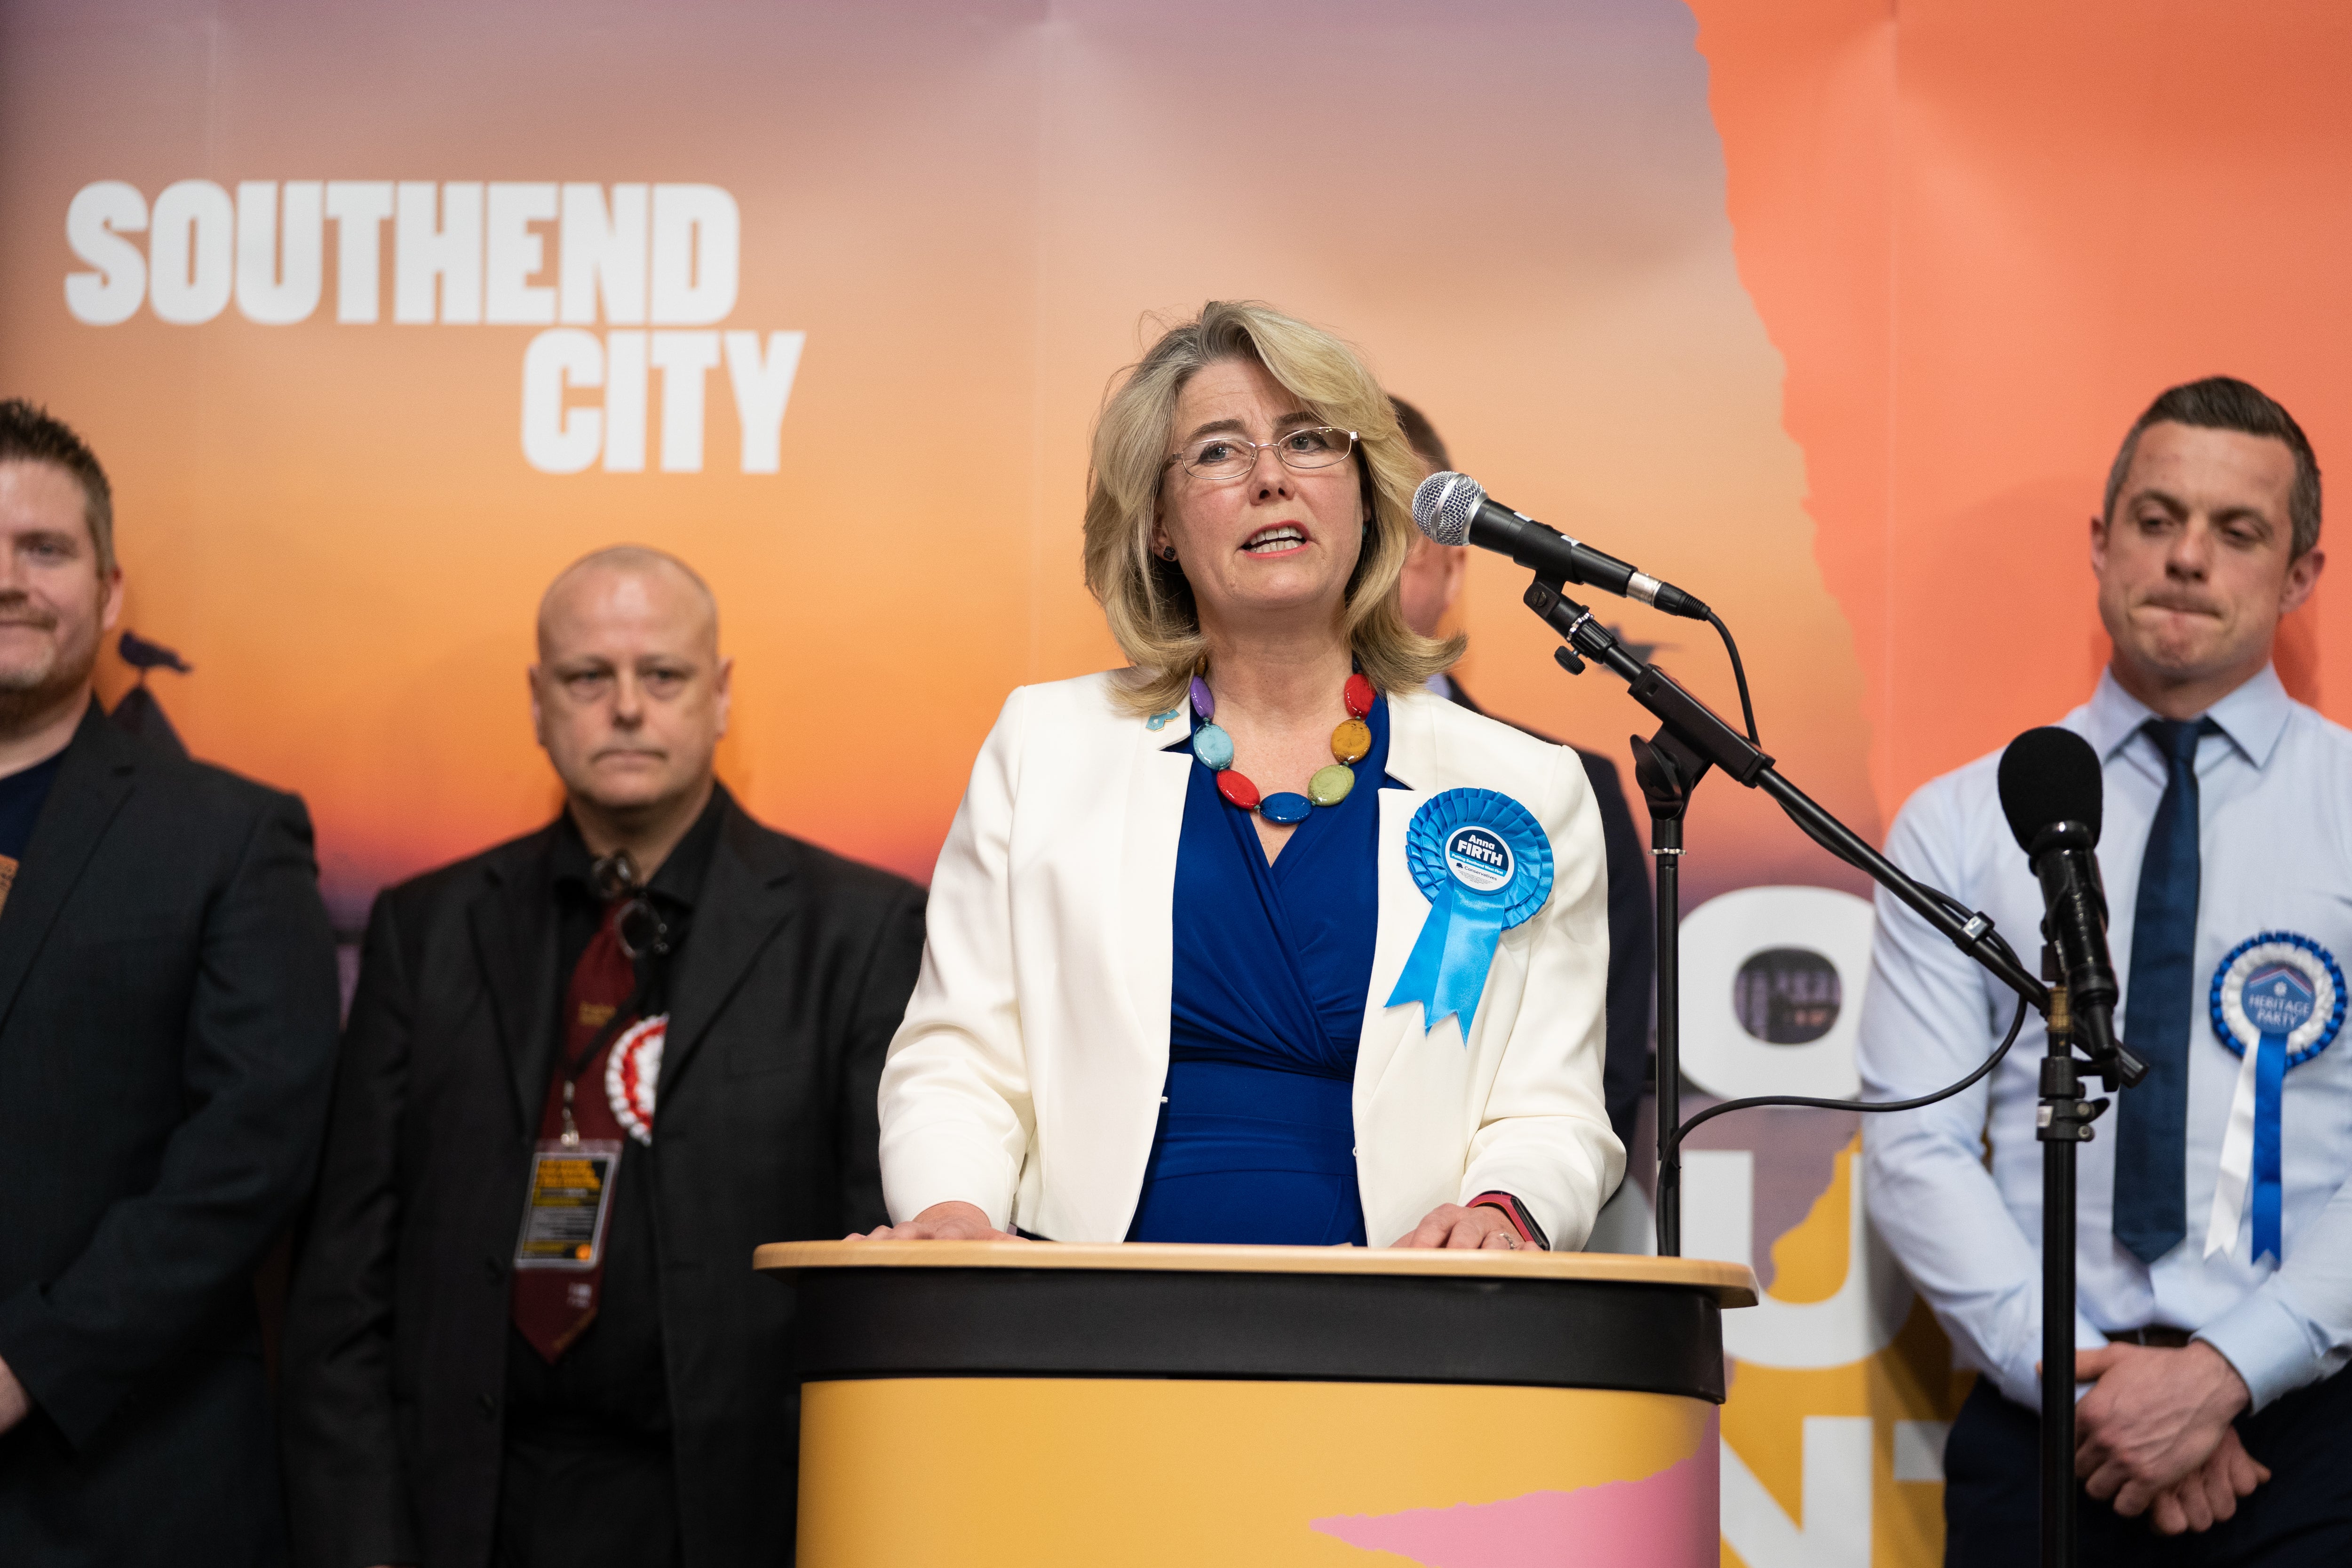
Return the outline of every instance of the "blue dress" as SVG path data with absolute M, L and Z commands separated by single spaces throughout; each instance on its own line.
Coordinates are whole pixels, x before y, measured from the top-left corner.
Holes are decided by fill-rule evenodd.
M 1141 1241 L 1320 1245 L 1367 1242 L 1356 1174 L 1351 1095 L 1377 931 L 1379 800 L 1390 736 L 1384 699 L 1366 716 L 1372 749 L 1354 765 L 1359 783 L 1339 805 L 1314 809 L 1269 866 L 1255 833 L 1255 816 L 1223 801 L 1208 767 L 1195 763 L 1187 793 L 1173 894 L 1173 958 L 1170 1064 L 1160 1122 L 1129 1239 Z

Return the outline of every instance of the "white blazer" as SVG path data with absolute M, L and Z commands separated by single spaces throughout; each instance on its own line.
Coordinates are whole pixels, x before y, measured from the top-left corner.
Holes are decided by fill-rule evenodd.
M 1173 888 L 1192 754 L 1164 750 L 1191 732 L 1189 709 L 1158 731 L 1116 705 L 1105 673 L 1013 690 L 982 750 L 931 882 L 924 965 L 880 1080 L 881 1167 L 888 1211 L 900 1222 L 943 1200 L 973 1203 L 994 1223 L 1074 1243 L 1123 1240 L 1139 1202 L 1169 1065 Z M 1437 1205 L 1501 1190 L 1520 1199 L 1559 1250 L 1580 1248 L 1624 1167 L 1601 1100 L 1607 893 L 1601 822 L 1578 756 L 1425 692 L 1391 693 L 1388 774 L 1406 787 L 1380 790 L 1379 926 L 1352 1093 L 1359 1184 L 1369 1238 L 1379 1247 L 1403 1237 Z M 1501 939 L 1465 1048 L 1457 1016 L 1427 1032 L 1421 1005 L 1385 1005 L 1431 907 L 1407 868 L 1407 822 L 1433 793 L 1460 785 L 1497 789 L 1528 808 L 1550 837 L 1556 876 L 1548 904 Z

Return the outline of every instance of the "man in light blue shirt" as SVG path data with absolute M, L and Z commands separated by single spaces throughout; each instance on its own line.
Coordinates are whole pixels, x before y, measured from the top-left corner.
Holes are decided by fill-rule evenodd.
M 2279 619 L 2307 599 L 2320 573 L 2318 472 L 2304 434 L 2284 409 L 2245 383 L 2218 377 L 2166 392 L 2136 424 L 2118 456 L 2089 542 L 2113 657 L 2090 701 L 2061 721 L 2088 741 L 2104 763 L 2105 808 L 2100 856 L 2126 1044 L 2169 1063 L 2122 1096 L 2080 1153 L 2077 1271 L 2078 1473 L 2088 1479 L 2080 1528 L 2084 1563 L 2148 1561 L 2160 1533 L 2205 1532 L 2168 1545 L 2163 1562 L 2352 1563 L 2352 1378 L 2336 1375 L 2352 1352 L 2352 1052 L 2333 1041 L 2352 941 L 2352 734 L 2289 698 L 2269 661 Z M 2020 1563 L 2035 1556 L 2042 1154 L 2035 1134 L 2042 1029 L 2035 1019 L 1988 1080 L 1925 1110 L 1865 1118 L 1865 1176 L 1875 1223 L 1979 1380 L 1947 1445 L 1948 1564 Z M 1868 1099 L 1909 1098 L 1960 1078 L 1987 1056 L 2009 1026 L 2014 998 L 1904 907 L 1884 895 L 1858 1050 Z M 1993 919 L 2031 963 L 2042 911 L 2037 884 L 1999 807 L 1994 754 L 1923 786 L 1900 813 L 1886 847 L 1895 864 Z M 2214 1023 L 2225 983 L 2283 952 L 2316 997 L 2319 1016 L 2277 1090 L 2255 1095 L 2257 1050 L 2232 1051 Z M 2275 1134 L 2271 1165 L 2249 1125 L 2258 1098 Z

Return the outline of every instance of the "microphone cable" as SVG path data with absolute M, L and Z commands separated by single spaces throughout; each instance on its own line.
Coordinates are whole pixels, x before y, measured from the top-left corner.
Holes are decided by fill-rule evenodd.
M 1881 1113 L 1920 1109 L 1961 1093 L 1989 1075 L 2005 1058 L 2020 1036 L 2029 1010 L 2027 1000 L 2020 995 L 2007 1033 L 1992 1052 L 1966 1077 L 1930 1093 L 1902 1100 L 1876 1101 L 1790 1095 L 1754 1096 L 1724 1100 L 1686 1119 L 1674 1131 L 1661 1159 L 1677 1159 L 1686 1137 L 1706 1122 L 1728 1112 L 1762 1108 L 1796 1108 L 1847 1110 L 1861 1113 Z M 1719 634 L 1735 676 L 1748 741 L 1760 750 L 1760 740 L 1742 658 L 1728 626 L 1710 607 L 1704 617 Z M 1868 872 L 1838 845 L 1816 832 L 1800 817 L 1790 817 L 1815 843 L 1842 862 Z M 1976 913 L 1947 893 L 1920 881 L 1918 889 L 1965 921 Z M 2001 952 L 2022 968 L 2022 963 L 1998 930 L 1987 933 Z
M 1748 682 L 1740 655 L 1729 628 L 1715 611 L 1709 608 L 1704 617 L 1718 633 L 1726 647 L 1736 680 L 1748 742 L 1760 750 L 1760 742 Z
M 1688 1118 L 1675 1130 L 1667 1154 L 1677 1161 L 1685 1140 L 1696 1128 L 1717 1116 L 1737 1110 L 1775 1107 L 1839 1110 L 1865 1113 L 1880 1113 L 1920 1109 L 1958 1094 L 1983 1079 L 2005 1058 L 2020 1035 L 2029 1009 L 2025 998 L 2020 996 L 2007 1034 L 1986 1059 L 1963 1079 L 1930 1093 L 1904 1100 L 1876 1101 L 1797 1096 L 1756 1096 L 1723 1101 Z

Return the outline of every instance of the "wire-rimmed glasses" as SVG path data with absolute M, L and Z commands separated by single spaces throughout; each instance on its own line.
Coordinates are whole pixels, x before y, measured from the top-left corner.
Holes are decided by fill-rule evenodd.
M 1292 471 L 1307 472 L 1328 468 L 1344 461 L 1354 451 L 1359 434 L 1328 425 L 1285 431 L 1270 443 L 1256 443 L 1231 433 L 1198 437 L 1167 459 L 1167 465 L 1180 467 L 1190 476 L 1212 483 L 1229 482 L 1244 478 L 1256 468 L 1259 452 L 1272 452 Z

